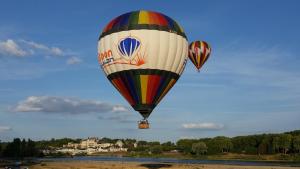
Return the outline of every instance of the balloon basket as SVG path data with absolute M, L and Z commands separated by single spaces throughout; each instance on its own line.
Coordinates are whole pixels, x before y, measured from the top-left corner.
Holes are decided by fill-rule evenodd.
M 147 120 L 142 120 L 138 122 L 138 128 L 141 129 L 149 129 L 149 124 Z

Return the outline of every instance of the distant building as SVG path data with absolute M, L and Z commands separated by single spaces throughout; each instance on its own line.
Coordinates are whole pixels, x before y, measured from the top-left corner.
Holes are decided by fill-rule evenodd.
M 80 154 L 84 153 L 90 155 L 95 153 L 106 152 L 127 152 L 127 148 L 124 148 L 124 144 L 122 140 L 118 140 L 115 144 L 109 143 L 99 143 L 98 144 L 99 140 L 98 138 L 89 138 L 84 140 L 83 140 L 79 143 L 71 143 L 71 142 L 65 145 L 64 144 L 62 148 L 57 148 L 52 151 L 51 152 L 51 153 L 56 152 L 71 154 L 73 155 Z M 43 151 L 45 154 L 49 154 L 50 152 L 50 150 L 45 150 Z
M 88 139 L 81 141 L 80 146 L 81 149 L 86 149 L 90 147 L 96 148 L 98 144 L 97 141 L 98 143 L 98 139 L 96 138 L 88 138 Z
M 113 146 L 109 148 L 109 152 L 127 152 L 127 148 L 122 148 L 115 146 Z
M 124 143 L 123 144 L 122 140 L 119 140 L 114 144 L 121 148 L 123 147 Z
M 138 146 L 138 142 L 136 142 L 133 144 L 134 148 L 137 148 Z
M 103 148 L 107 148 L 113 145 L 112 143 L 102 143 L 97 145 L 99 146 L 97 147 Z
M 64 148 L 75 148 L 76 149 L 80 147 L 80 144 L 76 143 L 68 143 L 67 145 L 63 145 Z

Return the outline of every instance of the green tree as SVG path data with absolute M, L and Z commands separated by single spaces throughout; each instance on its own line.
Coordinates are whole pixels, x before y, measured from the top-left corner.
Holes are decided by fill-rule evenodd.
M 221 153 L 228 152 L 232 149 L 233 145 L 230 139 L 230 138 L 222 136 L 220 136 L 213 138 L 211 141 L 211 145 L 215 145 L 213 146 L 217 151 L 218 152 L 223 152 Z
M 192 146 L 192 153 L 193 153 L 197 155 L 203 155 L 207 153 L 207 147 L 205 143 L 203 142 L 196 142 L 198 143 L 193 143 Z
M 300 135 L 296 136 L 294 136 L 293 139 L 293 147 L 296 153 L 300 153 Z
M 148 142 L 147 145 L 149 146 L 153 146 L 160 145 L 160 142 L 156 141 L 152 142 Z
M 280 137 L 280 146 L 282 149 L 284 154 L 288 153 L 287 152 L 291 147 L 292 139 L 292 135 L 290 134 L 282 134 Z
M 27 157 L 34 157 L 38 155 L 38 149 L 36 147 L 35 142 L 29 139 L 28 140 L 26 148 L 25 153 Z
M 27 147 L 26 141 L 27 140 L 23 139 L 20 146 L 20 155 L 21 157 L 25 157 L 26 155 L 26 145 Z
M 238 136 L 231 139 L 232 140 L 233 148 L 233 152 L 242 153 L 251 154 L 255 154 L 257 153 L 257 149 L 259 145 L 259 138 L 257 138 L 257 135 L 251 135 L 249 136 Z
M 279 136 L 274 136 L 276 137 L 273 137 L 272 145 L 275 153 L 278 152 L 279 152 L 280 146 L 280 142 L 279 144 L 280 140 Z
M 12 147 L 13 153 L 13 157 L 17 158 L 20 157 L 20 152 L 21 140 L 18 138 L 17 138 L 13 140 Z
M 161 144 L 163 152 L 164 151 L 169 151 L 177 149 L 176 148 L 175 144 L 169 141 L 170 142 L 166 142 Z
M 124 142 L 125 145 L 123 146 L 130 149 L 131 151 L 134 147 L 134 143 L 137 141 L 134 139 L 125 139 Z
M 133 151 L 140 152 L 146 152 L 148 149 L 148 147 L 144 146 L 137 146 L 137 147 L 132 149 Z
M 176 145 L 179 151 L 180 151 L 186 154 L 191 153 L 192 145 L 192 144 L 197 142 L 199 140 L 193 139 L 181 139 L 177 141 Z
M 291 148 L 292 139 L 292 135 L 290 134 L 279 134 L 278 136 L 274 137 L 273 142 L 273 147 L 275 151 L 280 152 L 284 154 L 286 154 L 289 149 Z
M 300 134 L 300 130 L 293 130 L 295 131 L 285 132 L 285 134 L 291 134 L 293 136 L 299 136 Z
M 141 146 L 147 146 L 147 141 L 138 141 L 138 144 L 136 145 Z
M 266 135 L 264 137 L 259 144 L 258 149 L 258 154 L 267 154 L 272 153 L 272 141 L 270 136 Z
M 150 152 L 154 154 L 158 154 L 162 153 L 162 147 L 159 145 L 155 145 L 150 147 Z
M 18 138 L 16 138 L 13 140 L 14 141 L 8 144 L 7 145 L 4 150 L 3 152 L 3 156 L 6 157 L 10 157 L 19 158 L 20 156 L 20 150 L 21 140 Z

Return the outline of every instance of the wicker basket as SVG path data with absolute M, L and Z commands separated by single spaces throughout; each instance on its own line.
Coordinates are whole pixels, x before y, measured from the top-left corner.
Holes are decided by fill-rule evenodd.
M 144 120 L 142 121 L 140 121 L 138 125 L 138 128 L 141 129 L 149 129 L 149 125 L 148 121 Z

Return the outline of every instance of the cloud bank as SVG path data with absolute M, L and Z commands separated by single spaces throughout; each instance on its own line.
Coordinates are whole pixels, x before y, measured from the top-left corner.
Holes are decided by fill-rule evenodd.
M 182 127 L 185 129 L 191 129 L 206 130 L 220 130 L 224 128 L 224 125 L 223 124 L 219 124 L 207 122 L 203 122 L 205 123 L 190 123 L 182 124 Z
M 96 113 L 117 112 L 115 113 L 122 112 L 128 112 L 128 108 L 124 106 L 120 105 L 116 105 L 102 102 L 93 100 L 88 100 L 76 98 L 67 97 L 51 96 L 29 96 L 24 100 L 20 101 L 17 105 L 12 108 L 12 111 L 17 112 L 33 112 L 52 113 L 73 114 L 92 113 Z

